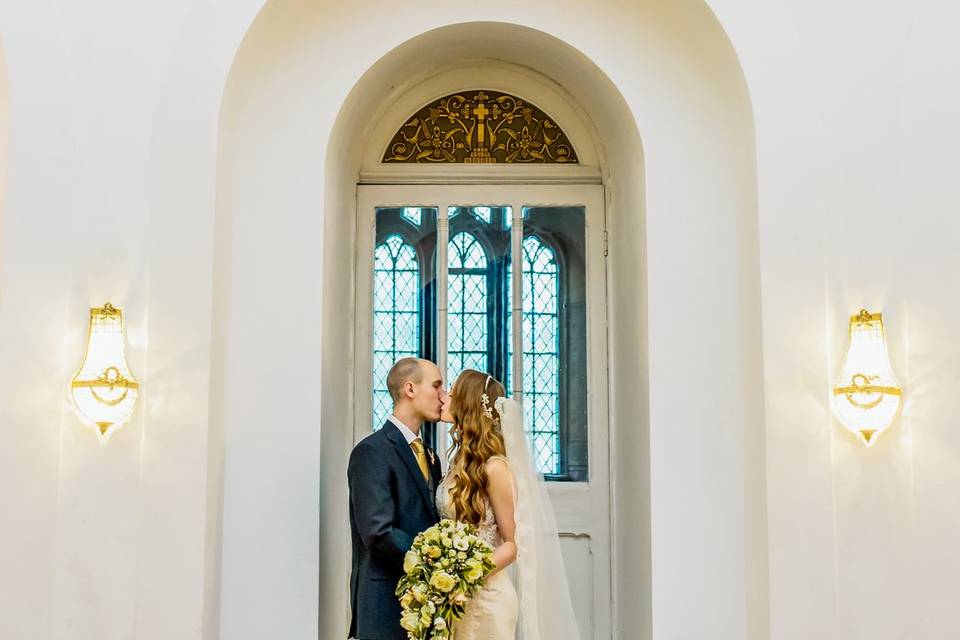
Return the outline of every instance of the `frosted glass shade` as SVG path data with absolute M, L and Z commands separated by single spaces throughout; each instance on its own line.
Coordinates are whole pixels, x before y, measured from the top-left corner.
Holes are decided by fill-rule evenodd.
M 87 350 L 82 364 L 71 385 L 72 397 L 82 417 L 96 427 L 98 436 L 103 442 L 132 415 L 139 391 L 139 385 L 133 377 L 126 363 L 122 312 L 108 303 L 102 307 L 91 309 Z
M 840 422 L 868 446 L 872 446 L 881 432 L 891 424 L 901 405 L 902 389 L 893 373 L 888 356 L 881 314 L 861 310 L 859 314 L 850 318 L 849 345 L 843 369 L 833 388 L 833 408 Z

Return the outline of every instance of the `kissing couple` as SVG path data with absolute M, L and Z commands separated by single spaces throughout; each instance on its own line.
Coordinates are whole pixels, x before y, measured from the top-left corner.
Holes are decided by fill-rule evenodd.
M 348 474 L 352 550 L 350 638 L 361 640 L 406 640 L 396 588 L 403 574 L 404 557 L 417 535 L 445 518 L 475 526 L 479 537 L 492 547 L 495 567 L 452 628 L 454 640 L 580 640 L 560 550 L 556 523 L 542 476 L 537 473 L 524 430 L 522 405 L 506 397 L 504 386 L 489 374 L 465 369 L 447 394 L 439 367 L 427 360 L 405 357 L 393 364 L 386 381 L 394 409 L 382 427 L 357 444 L 350 455 Z M 425 422 L 448 422 L 453 443 L 449 452 L 449 472 L 443 477 L 440 456 L 422 442 L 421 429 Z

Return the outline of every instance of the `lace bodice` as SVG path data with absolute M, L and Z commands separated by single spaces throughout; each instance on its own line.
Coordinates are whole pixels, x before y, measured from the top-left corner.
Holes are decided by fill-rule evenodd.
M 483 520 L 477 527 L 479 537 L 495 548 L 503 543 L 491 504 L 488 498 L 484 495 L 485 513 Z M 454 474 L 451 470 L 444 478 L 437 490 L 436 501 L 438 510 L 442 518 L 451 519 L 456 519 L 455 509 L 450 494 Z

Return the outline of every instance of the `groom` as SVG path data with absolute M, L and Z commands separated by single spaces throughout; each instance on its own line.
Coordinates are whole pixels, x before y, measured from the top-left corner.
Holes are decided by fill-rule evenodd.
M 362 640 L 406 640 L 407 635 L 400 625 L 401 609 L 395 591 L 403 570 L 403 557 L 412 545 L 413 538 L 439 521 L 434 495 L 441 476 L 440 458 L 420 438 L 421 425 L 427 421 L 438 422 L 445 392 L 440 371 L 434 363 L 416 358 L 403 358 L 393 366 L 387 377 L 387 386 L 394 403 L 393 413 L 379 430 L 368 436 L 355 446 L 349 460 L 348 475 L 352 548 L 351 599 L 352 618 L 348 637 Z

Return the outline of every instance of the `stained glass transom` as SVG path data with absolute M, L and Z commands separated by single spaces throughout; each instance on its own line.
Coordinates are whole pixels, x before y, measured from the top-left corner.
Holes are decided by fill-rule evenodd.
M 394 135 L 382 157 L 384 163 L 407 163 L 526 164 L 530 163 L 567 164 L 578 163 L 577 155 L 566 135 L 550 117 L 536 106 L 519 97 L 491 90 L 478 89 L 445 96 L 425 106 L 408 118 Z
M 390 235 L 375 248 L 374 282 L 373 367 L 373 428 L 380 428 L 393 409 L 392 400 L 386 386 L 386 379 L 392 365 L 400 358 L 419 356 L 419 335 L 420 331 L 419 308 L 420 272 L 416 253 L 413 247 L 398 235 Z

